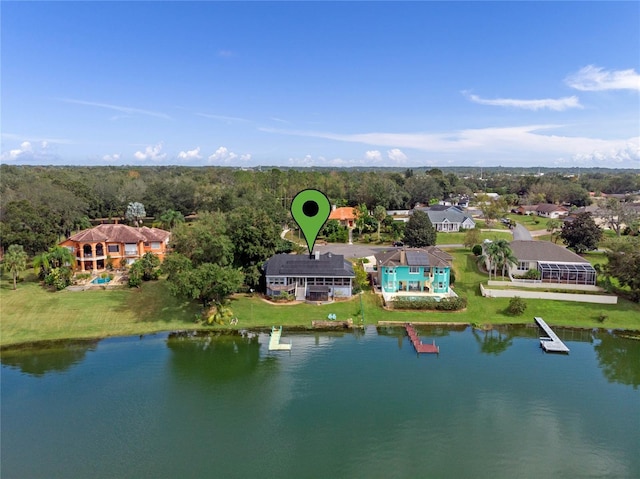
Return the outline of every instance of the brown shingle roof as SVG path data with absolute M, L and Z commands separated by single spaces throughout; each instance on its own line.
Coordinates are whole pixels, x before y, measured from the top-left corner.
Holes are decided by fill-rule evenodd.
M 171 233 L 155 228 L 136 228 L 121 224 L 101 224 L 93 228 L 85 230 L 71 236 L 68 240 L 76 242 L 102 242 L 125 243 L 133 243 L 153 241 L 162 241 L 166 236 L 162 239 L 157 239 L 163 236 L 158 232 L 164 232 L 167 236 Z
M 573 263 L 588 263 L 588 261 L 571 251 L 563 247 L 548 241 L 524 240 L 513 240 L 510 244 L 514 256 L 520 261 L 537 261 L 550 262 Z

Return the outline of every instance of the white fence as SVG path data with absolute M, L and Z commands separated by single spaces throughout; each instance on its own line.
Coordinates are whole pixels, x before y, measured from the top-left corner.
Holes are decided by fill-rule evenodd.
M 593 285 L 568 284 L 558 283 L 543 283 L 538 280 L 523 280 L 515 279 L 512 281 L 506 281 L 488 280 L 488 286 L 500 286 L 507 287 L 512 286 L 535 289 L 559 289 L 579 291 L 604 292 L 603 288 Z
M 561 293 L 537 291 L 513 290 L 514 289 L 504 290 L 500 290 L 485 288 L 483 284 L 480 284 L 481 293 L 483 297 L 494 297 L 511 298 L 516 296 L 528 299 L 542 299 L 567 301 L 606 304 L 617 304 L 618 298 L 613 295 L 600 295 L 572 293 Z

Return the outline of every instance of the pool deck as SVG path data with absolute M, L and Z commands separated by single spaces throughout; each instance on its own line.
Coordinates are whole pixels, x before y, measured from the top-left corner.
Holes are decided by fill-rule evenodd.
M 418 354 L 424 353 L 439 354 L 439 347 L 435 345 L 435 339 L 432 344 L 425 344 L 420 340 L 419 336 L 416 331 L 412 324 L 406 322 L 405 327 L 409 338 Z

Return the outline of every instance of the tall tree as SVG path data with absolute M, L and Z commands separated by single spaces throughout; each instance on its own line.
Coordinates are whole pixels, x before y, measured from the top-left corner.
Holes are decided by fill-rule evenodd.
M 233 262 L 234 254 L 234 246 L 227 233 L 227 216 L 222 213 L 205 213 L 198 213 L 198 220 L 191 224 L 179 224 L 175 229 L 171 238 L 171 243 L 175 251 L 182 254 L 191 260 L 196 268 L 201 263 L 214 263 L 222 266 L 229 265 Z
M 562 229 L 562 222 L 558 219 L 549 219 L 546 226 L 546 231 L 551 232 L 551 238 L 554 243 L 557 243 L 557 239 L 559 238 L 561 227 Z
M 14 244 L 15 245 L 10 245 L 6 252 L 3 263 L 6 269 L 11 273 L 13 280 L 13 289 L 17 290 L 17 279 L 20 272 L 26 270 L 27 255 L 22 246 Z
M 607 241 L 607 250 L 605 253 L 609 262 L 604 267 L 605 275 L 616 277 L 621 285 L 629 287 L 631 292 L 631 298 L 636 302 L 640 302 L 640 241 L 639 237 L 633 237 L 629 236 Z
M 381 205 L 377 205 L 374 210 L 373 215 L 377 222 L 378 222 L 377 227 L 377 233 L 378 241 L 380 241 L 380 229 L 383 221 L 386 217 L 387 215 L 385 207 Z
M 411 247 L 421 247 L 435 245 L 436 241 L 437 233 L 428 216 L 425 212 L 418 210 L 414 210 L 413 214 L 407 223 L 406 223 L 404 235 L 405 244 Z
M 584 253 L 584 252 L 597 249 L 599 243 L 602 237 L 602 229 L 596 225 L 590 213 L 581 213 L 576 216 L 574 220 L 570 222 L 565 222 L 562 227 L 561 237 L 569 248 L 573 249 L 577 253 Z
M 126 214 L 125 212 L 125 217 L 128 221 L 132 221 L 138 228 L 146 215 L 146 212 L 143 204 L 138 202 L 130 202 L 127 207 Z
M 275 254 L 280 242 L 279 228 L 267 213 L 260 209 L 243 207 L 236 210 L 229 215 L 229 235 L 233 243 L 234 255 L 234 265 L 242 269 L 249 285 L 257 288 L 261 274 L 259 267 L 262 263 Z

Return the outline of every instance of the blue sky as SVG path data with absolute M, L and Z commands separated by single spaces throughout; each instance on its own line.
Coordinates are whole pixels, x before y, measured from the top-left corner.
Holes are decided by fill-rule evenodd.
M 1 2 L 1 100 L 2 162 L 7 164 L 256 165 L 307 166 L 588 166 L 640 168 L 640 2 L 343 2 Z

